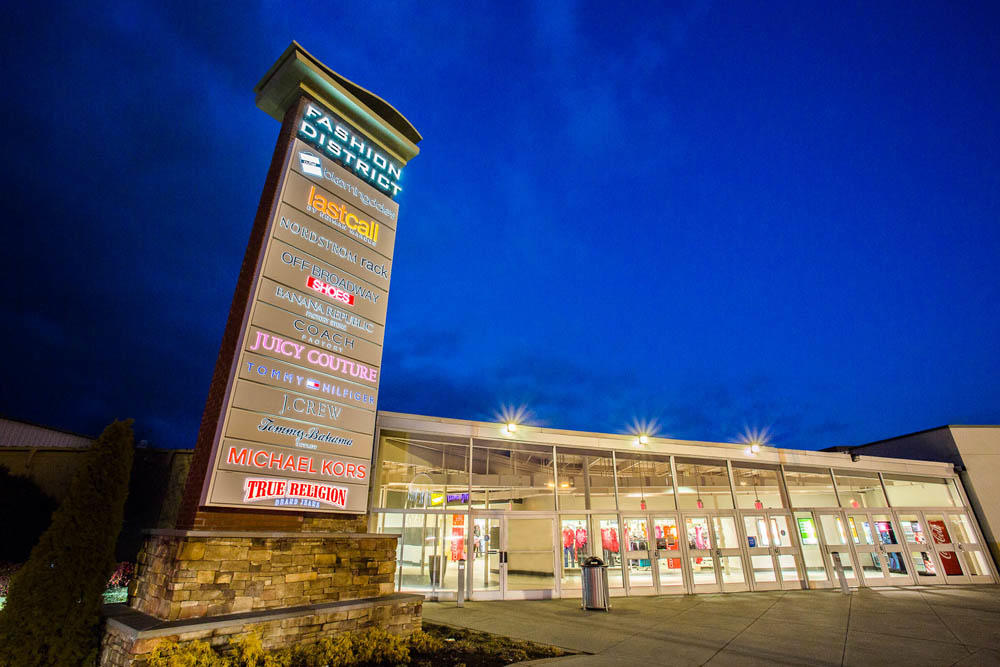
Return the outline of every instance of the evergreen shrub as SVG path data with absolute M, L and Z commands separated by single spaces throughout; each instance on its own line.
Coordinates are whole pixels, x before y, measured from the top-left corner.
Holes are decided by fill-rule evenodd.
M 87 461 L 74 478 L 63 502 L 53 514 L 51 524 L 32 550 L 27 562 L 13 577 L 5 607 L 0 613 L 0 663 L 28 667 L 36 666 L 92 665 L 96 660 L 100 644 L 102 594 L 115 567 L 114 548 L 121 526 L 133 455 L 132 420 L 111 423 L 89 450 Z

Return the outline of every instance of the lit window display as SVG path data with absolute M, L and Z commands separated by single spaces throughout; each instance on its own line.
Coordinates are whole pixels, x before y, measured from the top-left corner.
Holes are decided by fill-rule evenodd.
M 734 462 L 732 466 L 734 488 L 736 495 L 737 507 L 741 509 L 760 509 L 781 508 L 785 506 L 782 496 L 778 469 Z
M 888 506 L 877 473 L 847 472 L 836 470 L 834 472 L 841 507 L 851 509 L 875 507 L 883 508 Z
M 822 470 L 792 467 L 785 467 L 785 478 L 789 497 L 792 508 L 822 508 L 839 506 L 832 479 L 829 469 Z
M 556 455 L 559 481 L 558 493 L 560 510 L 616 510 L 614 467 L 612 455 L 598 450 L 578 449 L 558 447 Z
M 514 511 L 554 511 L 555 483 L 552 448 L 521 443 L 492 443 L 482 444 L 477 440 L 473 446 L 471 502 L 474 508 Z
M 432 509 L 463 508 L 468 505 L 469 454 L 468 441 L 463 444 L 419 439 L 408 435 L 383 433 L 379 441 L 378 464 L 376 468 L 375 507 L 399 509 Z
M 630 452 L 616 453 L 616 461 L 618 484 L 618 501 L 620 510 L 654 510 L 675 509 L 675 504 L 671 479 L 670 460 L 669 456 L 661 456 Z
M 884 474 L 883 478 L 890 504 L 894 507 L 934 507 L 961 506 L 961 501 L 953 481 L 939 478 L 930 478 L 896 474 Z
M 725 462 L 709 459 L 697 459 L 675 458 L 677 477 L 677 490 L 680 509 L 730 509 L 734 507 L 727 469 Z

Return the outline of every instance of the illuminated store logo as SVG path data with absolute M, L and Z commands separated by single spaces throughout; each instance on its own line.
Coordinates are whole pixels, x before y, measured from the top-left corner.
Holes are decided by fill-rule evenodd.
M 309 152 L 300 152 L 299 156 L 301 168 L 305 174 L 322 178 L 323 174 L 322 163 L 319 157 Z
M 327 221 L 346 229 L 356 236 L 374 245 L 377 243 L 380 224 L 376 222 L 362 219 L 347 210 L 346 206 L 337 203 L 317 193 L 315 186 L 311 186 L 307 197 L 306 208 L 307 212 L 317 212 Z
M 383 152 L 352 131 L 336 117 L 308 104 L 298 132 L 298 136 L 341 163 L 360 177 L 394 197 L 403 189 L 398 183 L 401 178 L 402 169 L 395 160 L 386 156 Z
M 346 508 L 348 489 L 327 484 L 320 484 L 281 479 L 248 478 L 244 479 L 244 502 L 252 502 L 273 500 L 275 505 L 296 505 L 314 507 L 318 507 L 323 504 L 342 508 Z
M 353 306 L 355 302 L 355 296 L 333 285 L 317 279 L 313 276 L 309 276 L 306 283 L 308 287 L 320 293 L 349 305 Z
M 344 387 L 337 384 L 324 382 L 278 368 L 264 366 L 247 360 L 247 372 L 258 377 L 279 381 L 294 387 L 303 387 L 339 398 L 352 400 L 365 404 L 375 405 L 375 398 L 373 394 L 355 390 L 349 387 Z
M 304 357 L 306 361 L 313 365 L 349 376 L 376 383 L 378 370 L 369 366 L 340 357 L 334 354 L 313 349 L 306 351 L 305 346 L 286 340 L 274 335 L 257 331 L 255 343 L 247 350 L 252 351 L 265 350 L 274 352 L 283 356 L 300 360 Z
M 227 456 L 226 464 L 264 469 L 326 475 L 333 477 L 345 477 L 353 479 L 363 480 L 367 478 L 368 474 L 367 466 L 363 464 L 347 463 L 333 459 L 321 459 L 318 468 L 316 459 L 309 455 L 284 454 L 261 449 L 257 450 L 251 448 L 230 446 Z
M 323 431 L 314 427 L 307 429 L 285 426 L 268 417 L 263 417 L 256 429 L 261 432 L 272 433 L 295 438 L 295 446 L 305 449 L 317 449 L 318 445 L 302 441 L 309 440 L 325 444 L 331 444 L 351 447 L 354 440 L 335 435 L 328 431 Z

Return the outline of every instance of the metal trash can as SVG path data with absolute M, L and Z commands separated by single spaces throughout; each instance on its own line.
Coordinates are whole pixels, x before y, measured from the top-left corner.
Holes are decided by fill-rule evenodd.
M 607 567 L 600 558 L 592 556 L 581 561 L 582 583 L 582 609 L 602 609 L 606 612 L 610 610 Z

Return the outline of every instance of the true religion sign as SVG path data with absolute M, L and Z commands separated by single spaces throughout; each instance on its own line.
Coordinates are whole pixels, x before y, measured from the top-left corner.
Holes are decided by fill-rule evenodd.
M 302 512 L 366 513 L 387 305 L 405 164 L 417 154 L 418 132 L 387 102 L 326 68 L 294 43 L 257 86 L 258 105 L 283 123 L 243 264 L 203 419 L 181 515 L 181 524 L 195 512 L 216 507 Z

